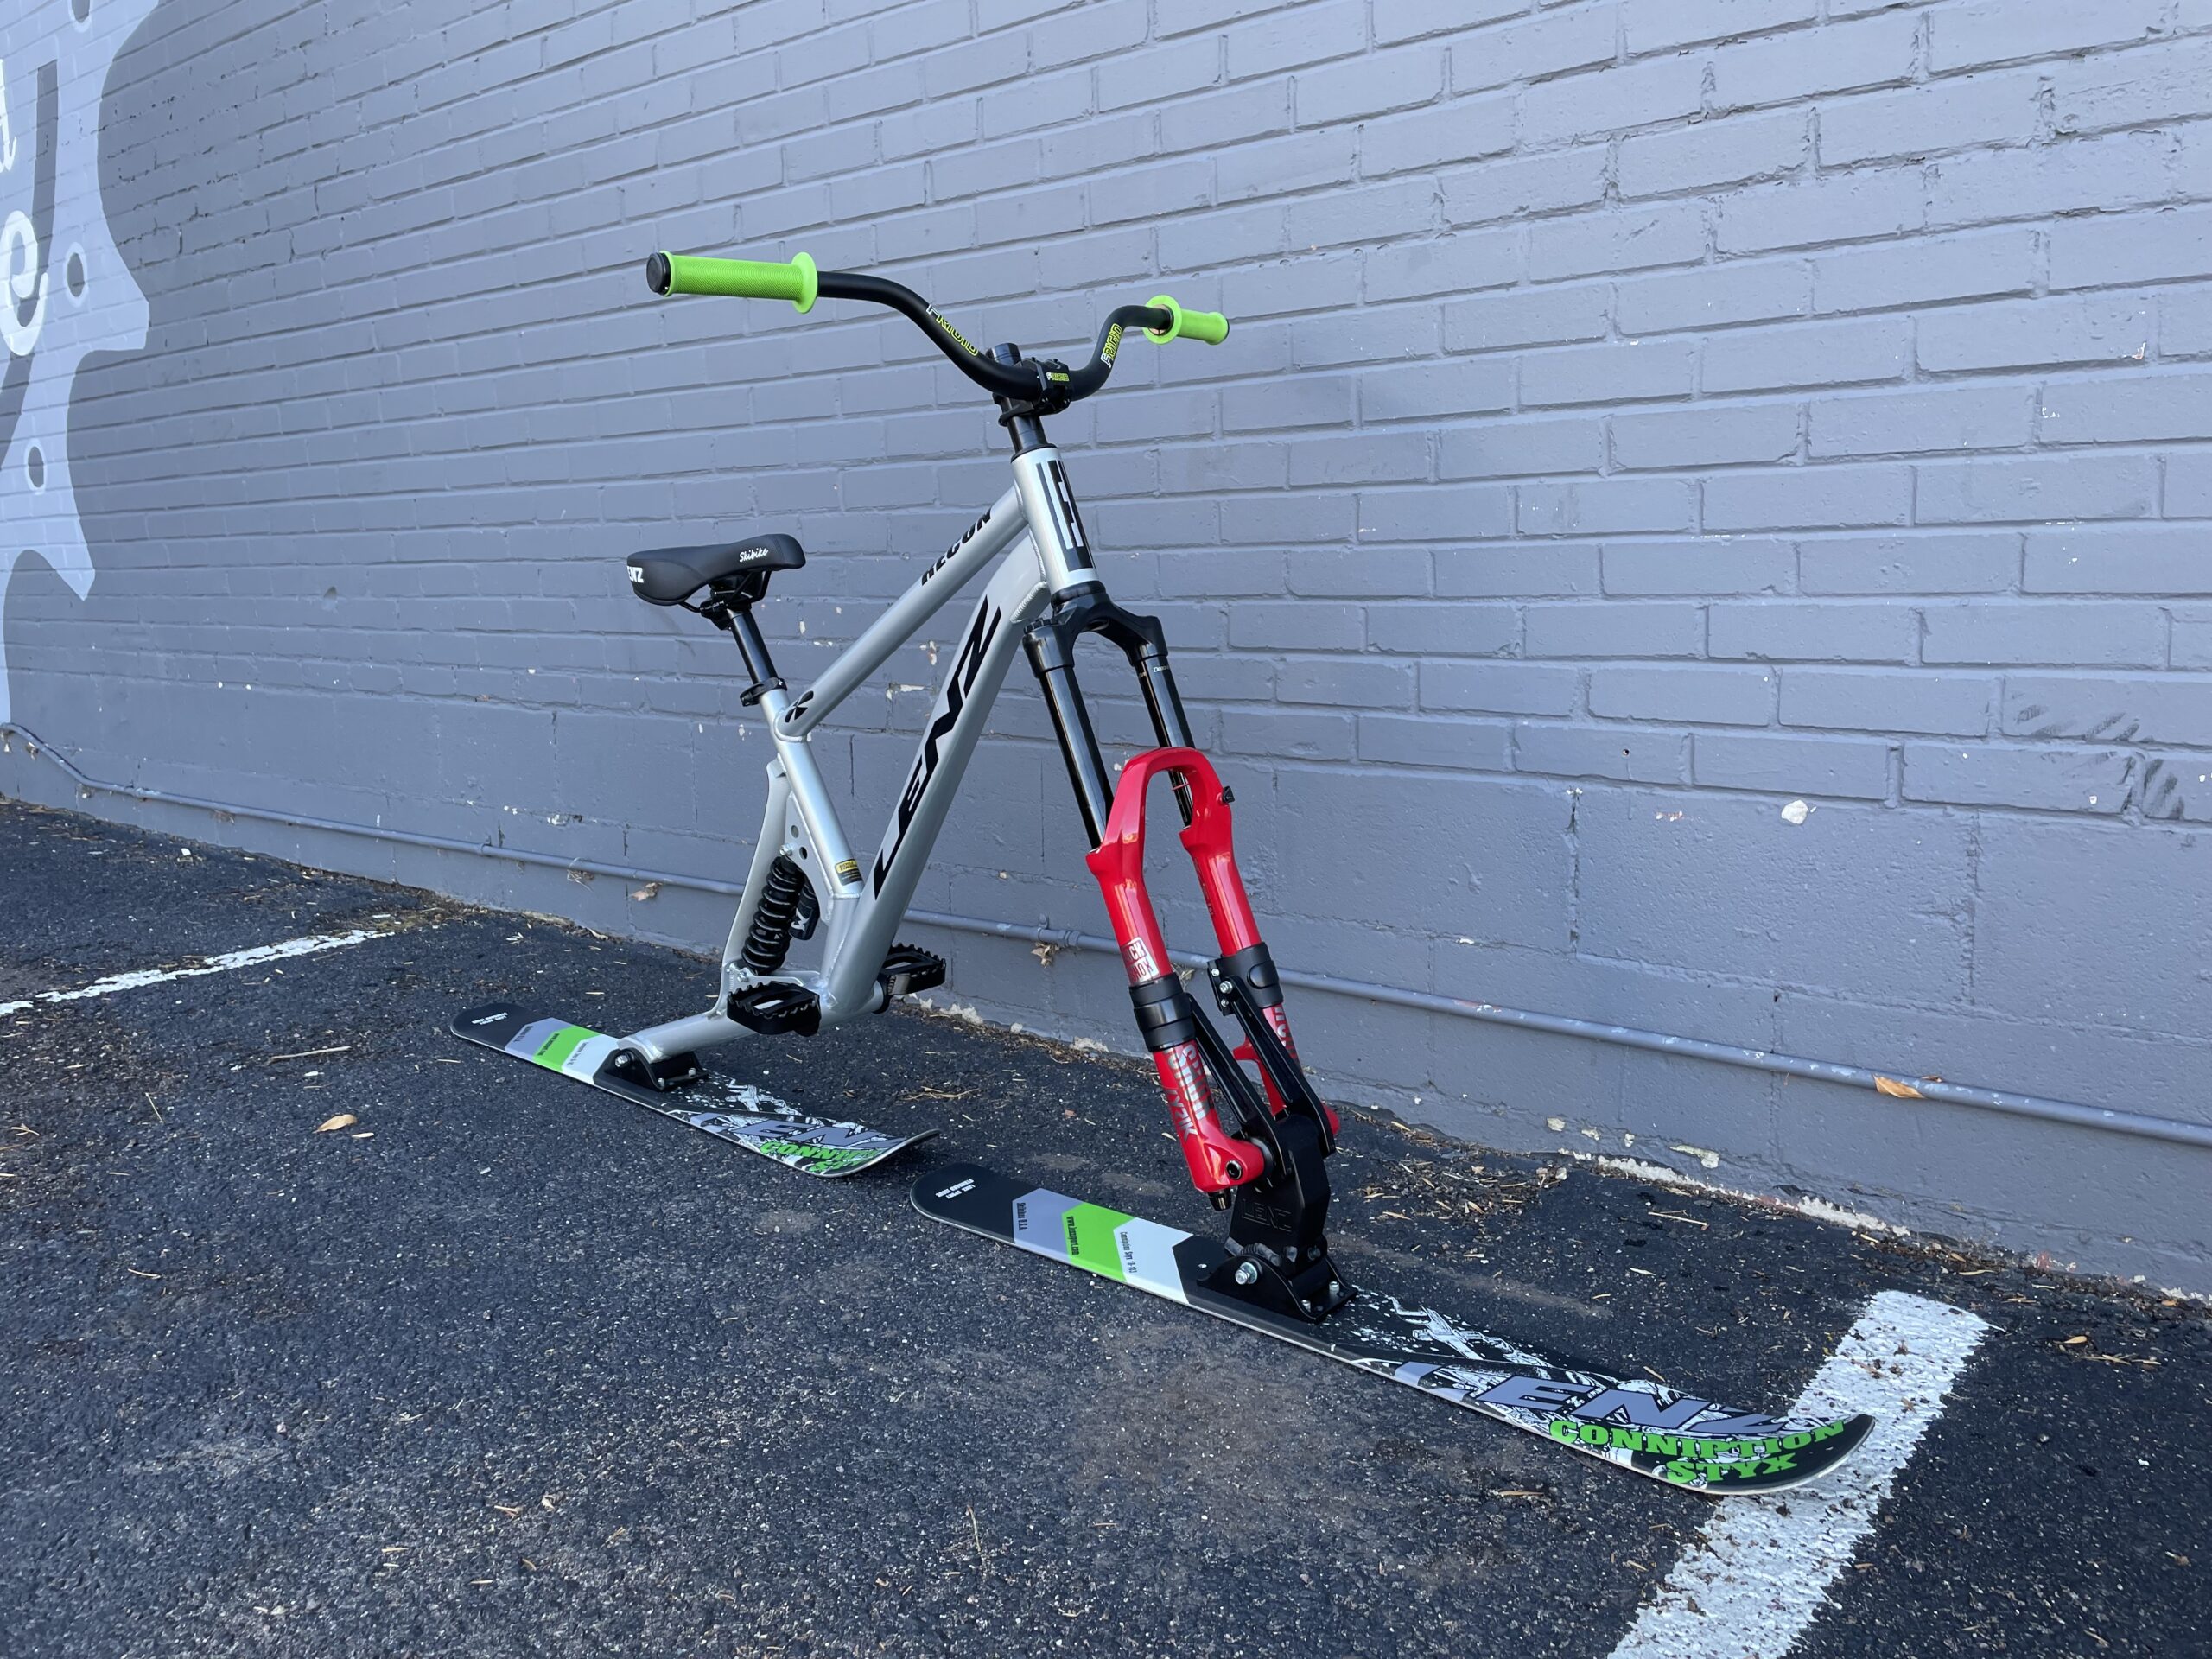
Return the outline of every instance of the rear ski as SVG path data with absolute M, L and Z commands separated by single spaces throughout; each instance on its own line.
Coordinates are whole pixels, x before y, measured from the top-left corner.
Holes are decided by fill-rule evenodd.
M 1237 1286 L 1233 1255 L 1219 1243 L 962 1163 L 921 1176 L 912 1188 L 912 1203 L 924 1216 L 1112 1280 L 1398 1382 L 1654 1479 L 1716 1497 L 1780 1491 L 1815 1479 L 1845 1460 L 1873 1426 L 1872 1417 L 1775 1418 L 1735 1409 L 1656 1382 L 1568 1366 L 1440 1313 L 1365 1290 L 1351 1294 L 1322 1323 L 1279 1312 Z
M 642 1067 L 617 1059 L 621 1039 L 554 1018 L 535 1015 L 505 1004 L 492 1004 L 467 1010 L 454 1018 L 449 1029 L 457 1036 L 583 1082 L 685 1125 L 753 1151 L 804 1174 L 830 1179 L 857 1174 L 937 1134 L 933 1128 L 903 1136 L 876 1131 L 859 1123 L 817 1118 L 797 1111 L 756 1087 L 693 1066 L 690 1080 L 665 1092 L 644 1079 Z

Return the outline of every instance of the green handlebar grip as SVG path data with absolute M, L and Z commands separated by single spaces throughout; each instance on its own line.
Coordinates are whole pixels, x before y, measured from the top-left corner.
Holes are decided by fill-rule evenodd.
M 649 257 L 646 267 L 648 285 L 655 294 L 700 294 L 790 301 L 801 314 L 810 310 L 818 294 L 819 279 L 815 262 L 804 251 L 786 264 L 656 253 Z
M 1224 342 L 1230 330 L 1230 322 L 1223 314 L 1185 309 L 1169 296 L 1155 296 L 1147 302 L 1149 307 L 1169 310 L 1173 321 L 1167 331 L 1146 330 L 1148 338 L 1162 343 L 1179 338 L 1192 338 L 1212 345 Z

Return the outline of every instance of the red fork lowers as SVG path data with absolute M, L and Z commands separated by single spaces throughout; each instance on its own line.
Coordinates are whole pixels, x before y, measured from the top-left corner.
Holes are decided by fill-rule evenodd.
M 1255 1179 L 1264 1170 L 1264 1157 L 1256 1144 L 1230 1134 L 1222 1123 L 1193 1033 L 1197 1013 L 1176 975 L 1144 880 L 1145 805 L 1149 783 L 1163 771 L 1180 779 L 1191 798 L 1192 818 L 1179 837 L 1192 856 L 1224 957 L 1262 943 L 1233 853 L 1231 814 L 1217 775 L 1205 756 L 1188 747 L 1163 747 L 1135 755 L 1122 772 L 1101 843 L 1085 860 L 1100 886 L 1128 972 L 1139 1022 L 1150 1046 L 1192 1177 L 1201 1191 L 1219 1192 Z M 1279 1005 L 1265 1014 L 1286 1047 L 1291 1046 L 1287 1023 Z M 1279 1114 L 1285 1107 L 1268 1084 L 1269 1104 Z

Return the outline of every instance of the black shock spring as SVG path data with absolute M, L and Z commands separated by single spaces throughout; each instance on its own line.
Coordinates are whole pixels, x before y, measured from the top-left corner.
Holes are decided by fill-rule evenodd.
M 779 855 L 772 866 L 741 955 L 745 966 L 756 975 L 768 975 L 782 966 L 790 947 L 793 921 L 801 895 L 809 886 L 805 873 L 786 855 Z

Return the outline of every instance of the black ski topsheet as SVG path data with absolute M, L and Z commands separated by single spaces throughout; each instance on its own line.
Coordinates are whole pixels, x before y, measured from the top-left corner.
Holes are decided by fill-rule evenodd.
M 1873 1418 L 1778 1419 L 1737 1410 L 1655 1382 L 1569 1367 L 1437 1313 L 1366 1290 L 1318 1327 L 1211 1289 L 1206 1281 L 1230 1256 L 1221 1243 L 963 1164 L 929 1173 L 915 1181 L 912 1200 L 923 1215 L 1116 1281 L 1402 1383 L 1655 1479 L 1715 1497 L 1778 1491 L 1813 1479 L 1845 1459 L 1873 1426 Z
M 935 1135 L 934 1128 L 904 1136 L 885 1134 L 855 1122 L 821 1119 L 801 1114 L 760 1089 L 712 1072 L 678 1090 L 664 1093 L 613 1072 L 608 1065 L 620 1039 L 558 1019 L 532 1014 L 502 1003 L 466 1010 L 450 1022 L 452 1033 L 597 1087 L 656 1113 L 766 1156 L 807 1175 L 831 1179 L 855 1175 Z

